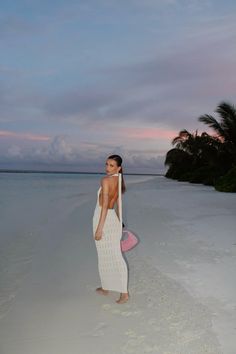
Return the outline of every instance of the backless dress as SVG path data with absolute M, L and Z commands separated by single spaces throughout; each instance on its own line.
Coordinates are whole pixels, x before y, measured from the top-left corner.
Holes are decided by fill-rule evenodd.
M 122 293 L 127 293 L 128 272 L 127 265 L 123 257 L 121 249 L 122 225 L 122 212 L 121 189 L 121 174 L 114 174 L 110 176 L 119 176 L 118 183 L 119 213 L 120 221 L 115 210 L 116 209 L 108 209 L 103 229 L 103 232 L 101 240 L 95 240 L 96 250 L 97 248 L 98 264 L 98 268 L 102 289 L 107 290 L 116 291 Z M 94 237 L 99 220 L 102 208 L 99 204 L 99 195 L 101 190 L 101 186 L 97 192 L 97 201 L 93 217 L 93 233 Z

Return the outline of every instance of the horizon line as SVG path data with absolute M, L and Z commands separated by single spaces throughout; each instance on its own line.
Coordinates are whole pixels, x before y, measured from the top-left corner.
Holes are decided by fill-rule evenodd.
M 75 174 L 105 174 L 105 172 L 97 172 L 79 171 L 59 171 L 40 170 L 36 170 L 18 169 L 0 169 L 0 173 L 56 173 Z M 143 173 L 127 172 L 129 173 L 124 173 L 124 175 L 141 175 L 160 176 L 164 176 L 164 173 Z

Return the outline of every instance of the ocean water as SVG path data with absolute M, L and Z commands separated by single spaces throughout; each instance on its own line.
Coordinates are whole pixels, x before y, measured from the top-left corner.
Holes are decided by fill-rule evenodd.
M 30 273 L 33 259 L 39 254 L 40 245 L 47 245 L 48 248 L 56 247 L 57 240 L 60 236 L 57 231 L 59 226 L 67 223 L 71 214 L 76 212 L 83 203 L 91 203 L 91 209 L 95 206 L 96 198 L 96 192 L 103 174 L 96 174 L 30 173 L 0 173 L 0 283 L 0 318 L 4 316 L 10 308 L 18 291 L 23 284 L 24 280 Z M 153 177 L 149 176 L 127 175 L 125 179 L 127 187 L 133 183 L 144 181 Z M 47 250 L 41 249 L 41 255 L 47 255 Z M 47 237 L 46 242 L 41 241 Z

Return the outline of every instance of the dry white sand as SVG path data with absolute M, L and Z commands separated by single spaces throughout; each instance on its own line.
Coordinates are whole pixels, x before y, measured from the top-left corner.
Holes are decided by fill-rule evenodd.
M 71 199 L 63 205 L 55 198 L 51 200 L 52 205 L 40 215 L 41 226 L 25 237 L 24 244 L 16 244 L 9 246 L 9 253 L 19 265 L 18 270 L 28 267 L 25 277 L 21 280 L 16 292 L 0 318 L 0 354 L 118 354 L 123 353 L 196 354 L 210 353 L 236 354 L 236 286 L 235 282 L 236 260 L 236 195 L 216 192 L 212 187 L 175 182 L 158 176 L 142 182 L 129 184 L 129 190 L 124 199 L 124 219 L 128 221 L 127 226 L 139 235 L 140 241 L 137 247 L 125 255 L 129 266 L 129 283 L 130 301 L 122 306 L 114 302 L 120 295 L 112 292 L 106 297 L 95 293 L 95 287 L 100 286 L 97 265 L 97 256 L 93 238 L 91 221 L 96 199 L 96 185 L 72 203 Z M 48 214 L 53 204 L 55 209 Z M 10 272 L 9 268 L 4 272 Z

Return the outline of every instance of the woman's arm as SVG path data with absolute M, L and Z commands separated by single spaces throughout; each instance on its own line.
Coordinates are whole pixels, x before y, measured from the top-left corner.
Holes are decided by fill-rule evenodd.
M 105 221 L 107 215 L 109 200 L 109 186 L 107 178 L 106 177 L 102 179 L 102 207 L 98 225 L 95 234 L 95 240 L 100 240 L 102 237 L 102 233 Z

